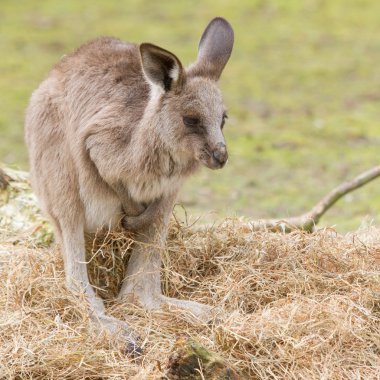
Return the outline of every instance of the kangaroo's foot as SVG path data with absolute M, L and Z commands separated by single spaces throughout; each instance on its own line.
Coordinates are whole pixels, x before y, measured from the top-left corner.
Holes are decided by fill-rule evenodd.
M 215 311 L 220 311 L 216 308 L 193 301 L 175 299 L 163 295 L 161 289 L 161 256 L 159 250 L 143 244 L 138 244 L 134 249 L 128 263 L 126 277 L 123 283 L 118 297 L 121 301 L 140 305 L 147 310 L 156 310 L 168 306 L 183 309 L 188 311 L 201 320 L 207 322 L 211 320 Z
M 188 311 L 196 317 L 205 322 L 210 321 L 217 309 L 211 306 L 188 300 L 182 300 L 165 296 L 158 292 L 154 292 L 150 289 L 147 291 L 128 291 L 127 285 L 119 295 L 119 299 L 122 301 L 140 305 L 147 310 L 159 310 L 166 306 L 183 309 Z
M 187 300 L 182 300 L 165 296 L 160 294 L 161 307 L 165 305 L 177 307 L 189 311 L 194 315 L 200 319 L 206 322 L 211 320 L 213 316 L 214 312 L 216 312 L 216 308 L 211 306 L 193 301 Z
M 101 333 L 105 332 L 109 334 L 118 339 L 122 339 L 122 342 L 126 344 L 126 352 L 134 357 L 138 357 L 143 353 L 142 349 L 139 345 L 139 338 L 137 334 L 131 329 L 127 323 L 116 318 L 102 314 L 94 314 L 91 318 L 96 330 Z

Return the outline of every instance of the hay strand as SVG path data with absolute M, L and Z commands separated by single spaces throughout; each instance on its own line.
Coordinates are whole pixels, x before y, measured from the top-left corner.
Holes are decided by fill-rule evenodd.
M 336 379 L 351 378 L 376 379 L 380 373 L 380 244 L 366 243 L 362 235 L 341 236 L 327 229 L 310 234 L 301 231 L 282 234 L 261 231 L 253 233 L 237 219 L 205 231 L 195 231 L 175 223 L 171 227 L 167 250 L 164 256 L 163 279 L 162 285 L 166 294 L 222 307 L 225 313 L 211 324 L 204 324 L 184 311 L 169 309 L 149 313 L 135 306 L 111 301 L 123 276 L 123 265 L 131 241 L 119 234 L 106 236 L 88 244 L 92 280 L 106 300 L 109 314 L 127 321 L 135 331 L 139 331 L 145 354 L 140 362 L 133 361 L 124 355 L 122 348 L 115 339 L 99 336 L 90 328 L 86 306 L 67 291 L 64 285 L 63 265 L 59 252 L 53 249 L 21 245 L 0 244 L 0 282 L 6 286 L 0 288 L 0 378 L 35 379 L 57 378 L 64 379 L 99 378 L 161 379 L 166 373 L 170 354 L 179 335 L 192 338 L 232 364 L 246 379 Z

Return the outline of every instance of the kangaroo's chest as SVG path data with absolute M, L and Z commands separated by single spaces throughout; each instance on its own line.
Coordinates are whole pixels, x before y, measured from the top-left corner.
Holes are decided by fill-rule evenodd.
M 169 177 L 165 176 L 157 177 L 152 176 L 134 181 L 128 183 L 128 190 L 130 195 L 136 202 L 147 203 L 154 201 L 154 200 L 162 197 L 163 195 L 172 193 L 177 191 L 184 180 L 179 176 L 174 175 Z

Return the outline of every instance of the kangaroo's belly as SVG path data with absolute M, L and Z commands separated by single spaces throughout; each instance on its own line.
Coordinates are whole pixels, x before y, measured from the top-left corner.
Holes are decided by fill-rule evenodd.
M 113 229 L 119 222 L 122 216 L 122 209 L 120 200 L 115 196 L 109 193 L 105 194 L 92 191 L 81 195 L 82 201 L 84 206 L 85 222 L 85 228 L 86 232 L 95 232 L 102 228 L 108 228 Z

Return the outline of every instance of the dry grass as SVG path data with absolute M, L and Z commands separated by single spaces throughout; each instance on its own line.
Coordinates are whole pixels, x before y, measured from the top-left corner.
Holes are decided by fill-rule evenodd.
M 158 379 L 162 377 L 168 357 L 176 338 L 181 334 L 191 336 L 224 357 L 249 379 L 375 379 L 380 377 L 380 245 L 375 237 L 380 235 L 378 231 L 360 235 L 340 236 L 329 230 L 308 234 L 297 232 L 286 235 L 263 232 L 251 233 L 240 221 L 230 221 L 207 231 L 197 231 L 173 224 L 165 258 L 163 288 L 167 294 L 223 307 L 225 314 L 208 326 L 185 312 L 170 310 L 147 313 L 137 307 L 107 301 L 110 314 L 126 320 L 142 337 L 145 354 L 141 362 L 135 362 L 124 354 L 121 343 L 106 336 L 99 336 L 90 327 L 84 303 L 76 300 L 64 287 L 62 258 L 55 249 L 39 249 L 24 245 L 0 244 L 0 378 L 32 379 Z M 122 258 L 119 253 L 127 251 L 130 241 L 116 235 L 107 237 L 104 244 L 98 239 L 91 252 L 91 276 L 101 289 L 100 294 L 109 301 L 117 290 L 122 275 L 122 262 L 127 260 L 127 254 Z

